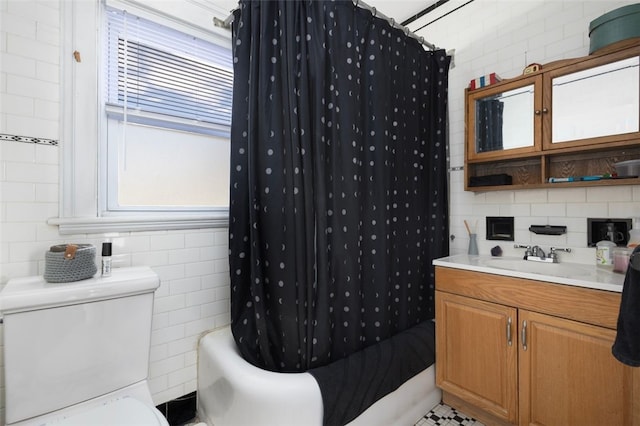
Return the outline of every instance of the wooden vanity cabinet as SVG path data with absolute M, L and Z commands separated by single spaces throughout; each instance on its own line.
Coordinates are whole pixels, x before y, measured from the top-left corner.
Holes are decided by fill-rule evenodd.
M 436 267 L 436 384 L 443 389 L 443 401 L 489 425 L 544 425 L 551 426 L 640 425 L 640 369 L 629 367 L 617 361 L 611 354 L 621 294 L 616 293 L 448 268 Z
M 445 391 L 449 392 L 499 418 L 515 424 L 517 420 L 518 395 L 517 390 L 517 348 L 515 332 L 517 321 L 517 310 L 511 307 L 444 292 L 436 291 L 436 360 L 436 384 Z M 508 327 L 513 330 L 510 335 L 512 343 L 509 343 Z
M 519 403 L 520 425 L 632 425 L 632 398 L 633 370 L 618 361 L 611 354 L 611 347 L 615 338 L 614 330 L 523 310 L 519 314 L 519 327 L 526 323 L 527 350 L 523 350 L 523 341 L 519 346 Z

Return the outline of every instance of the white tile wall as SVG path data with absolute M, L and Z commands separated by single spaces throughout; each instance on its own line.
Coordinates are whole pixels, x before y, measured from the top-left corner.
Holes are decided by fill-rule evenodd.
M 151 354 L 150 383 L 157 404 L 193 391 L 196 387 L 196 345 L 198 334 L 229 322 L 229 300 L 227 252 L 227 230 L 208 230 L 126 233 L 109 236 L 115 244 L 114 266 L 149 264 L 160 275 L 162 283 L 155 300 Z M 558 59 L 586 55 L 588 51 L 587 25 L 595 17 L 633 1 L 598 0 L 594 1 L 560 0 L 515 1 L 477 0 L 419 32 L 436 45 L 455 50 L 455 68 L 450 71 L 450 158 L 452 166 L 462 166 L 464 159 L 464 88 L 472 78 L 495 71 L 506 78 L 518 75 L 528 62 L 543 63 Z M 60 89 L 60 47 L 59 0 L 2 0 L 0 6 L 0 133 L 59 139 Z M 484 240 L 484 216 L 489 215 L 512 215 L 516 217 L 516 234 L 518 242 L 584 247 L 586 240 L 586 217 L 630 217 L 640 212 L 640 190 L 638 186 L 601 189 L 557 189 L 479 194 L 463 192 L 463 170 L 451 172 L 451 231 L 456 237 L 452 244 L 452 253 L 466 251 L 467 241 L 462 219 L 479 223 L 480 251 L 485 253 L 495 244 Z M 77 235 L 60 237 L 56 228 L 46 224 L 46 218 L 58 215 L 58 147 L 0 141 L 0 286 L 10 278 L 42 273 L 44 253 L 50 245 L 69 241 L 101 243 L 106 235 Z M 539 237 L 528 232 L 529 224 L 566 224 L 570 231 L 562 237 Z M 571 256 L 587 258 L 592 255 L 590 249 L 582 249 Z M 0 410 L 4 408 L 4 383 L 0 376 Z
M 0 222 L 1 241 L 0 248 L 0 284 L 4 285 L 12 277 L 43 274 L 44 270 L 44 254 L 50 245 L 66 242 L 91 243 L 99 247 L 102 241 L 109 239 L 114 245 L 113 266 L 117 267 L 143 265 L 151 266 L 161 279 L 161 285 L 155 296 L 150 371 L 150 382 L 154 400 L 158 404 L 194 391 L 196 387 L 197 338 L 204 332 L 229 323 L 229 285 L 227 255 L 227 229 L 212 229 L 181 231 L 132 232 L 104 235 L 83 235 L 60 236 L 55 226 L 46 225 L 46 220 L 58 214 L 57 187 L 57 164 L 50 164 L 56 157 L 40 151 L 58 152 L 58 147 L 6 141 L 0 141 L 1 147 L 0 167 L 9 171 L 1 181 L 0 207 L 6 212 Z M 24 173 L 25 168 L 31 170 L 32 174 Z
M 196 390 L 197 340 L 202 333 L 229 323 L 228 233 L 226 228 L 182 231 L 130 232 L 105 235 L 100 234 L 60 236 L 56 226 L 46 225 L 47 218 L 58 216 L 59 146 L 0 141 L 0 289 L 10 278 L 42 274 L 44 270 L 44 253 L 51 245 L 68 242 L 91 243 L 98 246 L 108 238 L 114 243 L 114 267 L 148 265 L 160 276 L 161 284 L 155 296 L 150 359 L 150 385 L 155 403 L 159 404 Z M 0 133 L 59 140 L 60 88 L 60 0 L 2 0 L 0 4 Z M 0 372 L 0 424 L 4 424 L 4 375 Z M 2 329 L 0 325 L 0 346 L 2 342 Z M 0 367 L 4 364 L 0 354 Z
M 452 167 L 462 166 L 464 162 L 464 89 L 474 77 L 496 72 L 505 79 L 518 76 L 527 64 L 535 62 L 543 64 L 560 59 L 584 56 L 588 54 L 589 45 L 588 26 L 592 20 L 605 13 L 636 1 L 595 0 L 591 1 L 554 0 L 519 1 L 513 0 L 477 0 L 418 31 L 418 35 L 442 48 L 455 50 L 455 67 L 449 73 L 450 135 L 450 161 Z M 510 243 L 485 240 L 485 215 L 515 216 L 516 242 L 524 244 L 535 244 L 573 247 L 574 253 L 561 255 L 565 259 L 580 262 L 592 262 L 595 256 L 594 249 L 586 249 L 587 233 L 586 217 L 603 217 L 624 218 L 640 216 L 640 189 L 638 185 L 617 187 L 507 191 L 487 193 L 464 192 L 464 171 L 451 171 L 450 176 L 450 232 L 456 237 L 451 244 L 451 254 L 467 252 L 468 238 L 462 220 L 480 224 L 478 228 L 480 253 L 489 253 L 490 248 L 499 243 L 506 254 L 519 254 Z M 531 224 L 567 225 L 568 234 L 553 237 L 534 235 L 527 230 Z

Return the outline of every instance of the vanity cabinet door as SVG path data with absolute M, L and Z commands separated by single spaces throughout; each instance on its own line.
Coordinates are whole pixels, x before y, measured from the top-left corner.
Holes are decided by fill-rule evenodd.
M 521 338 L 519 346 L 519 399 L 520 425 L 541 425 L 552 426 L 579 425 L 583 426 L 620 425 L 631 425 L 633 420 L 633 369 L 617 361 L 611 354 L 611 347 L 615 338 L 615 331 L 613 330 L 532 312 L 519 310 L 519 334 Z M 526 322 L 525 338 L 522 330 Z
M 436 384 L 444 390 L 509 423 L 517 423 L 517 312 L 514 308 L 498 304 L 481 301 L 436 290 L 436 360 Z

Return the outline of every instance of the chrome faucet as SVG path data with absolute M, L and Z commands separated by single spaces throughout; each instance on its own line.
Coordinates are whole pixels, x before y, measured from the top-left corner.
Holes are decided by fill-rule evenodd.
M 563 248 L 551 247 L 548 255 L 545 254 L 544 250 L 537 245 L 533 246 L 515 244 L 514 247 L 517 248 L 522 248 L 526 249 L 523 259 L 528 261 L 532 261 L 548 263 L 558 263 L 559 261 L 557 253 L 559 251 L 567 252 L 567 253 L 571 252 L 571 248 Z
M 532 252 L 532 256 L 541 258 L 542 259 L 546 258 L 545 257 L 545 252 L 540 247 L 536 245 L 537 246 L 533 246 L 531 250 Z

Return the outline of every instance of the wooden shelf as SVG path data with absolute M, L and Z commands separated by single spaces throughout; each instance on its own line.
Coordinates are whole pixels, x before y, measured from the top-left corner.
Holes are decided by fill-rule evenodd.
M 474 192 L 501 191 L 514 190 L 537 189 L 560 188 L 594 187 L 601 186 L 639 185 L 640 185 L 640 178 L 630 178 L 628 179 L 604 179 L 597 181 L 581 181 L 571 182 L 551 183 L 529 184 L 502 185 L 496 186 L 487 186 L 469 187 L 468 190 Z
M 596 148 L 590 147 L 589 150 L 572 148 L 552 153 L 538 153 L 534 156 L 523 158 L 517 158 L 488 162 L 468 162 L 467 169 L 468 176 L 480 176 L 504 173 L 511 175 L 513 179 L 513 185 L 505 185 L 470 187 L 466 190 L 477 192 L 550 188 L 564 188 L 629 185 L 635 185 L 640 184 L 640 178 L 624 178 L 604 179 L 593 181 L 581 181 L 552 183 L 548 182 L 549 177 L 576 177 L 609 174 L 615 174 L 614 164 L 623 161 L 640 158 L 640 141 L 631 143 L 627 142 L 623 145 L 605 146 Z

